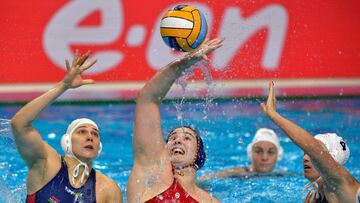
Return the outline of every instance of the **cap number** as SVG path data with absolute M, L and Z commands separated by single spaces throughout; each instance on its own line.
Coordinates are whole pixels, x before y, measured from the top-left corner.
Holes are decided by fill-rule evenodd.
M 346 151 L 346 143 L 342 141 L 340 141 L 341 146 L 343 147 L 343 151 Z

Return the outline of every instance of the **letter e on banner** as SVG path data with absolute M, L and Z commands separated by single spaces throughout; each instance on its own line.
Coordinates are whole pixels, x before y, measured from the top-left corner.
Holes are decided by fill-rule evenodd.
M 45 30 L 43 38 L 45 52 L 53 63 L 65 70 L 64 59 L 71 59 L 73 54 L 70 48 L 71 44 L 96 45 L 104 45 L 113 43 L 119 38 L 123 28 L 123 10 L 121 1 L 115 0 L 94 0 L 90 1 L 84 0 L 78 0 L 74 1 L 70 1 L 56 13 L 49 22 Z M 95 64 L 93 68 L 88 70 L 86 74 L 92 74 L 101 73 L 115 67 L 121 63 L 123 59 L 123 54 L 119 51 L 112 50 L 94 52 L 92 56 L 103 62 Z M 102 21 L 100 26 L 85 26 L 79 27 L 79 23 L 95 11 L 100 11 Z

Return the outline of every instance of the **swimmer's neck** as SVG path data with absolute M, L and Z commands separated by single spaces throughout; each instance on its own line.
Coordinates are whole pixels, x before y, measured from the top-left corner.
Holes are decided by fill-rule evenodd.
M 196 170 L 191 166 L 179 167 L 173 166 L 174 173 L 174 177 L 178 179 L 180 178 L 183 179 L 181 178 L 188 179 L 192 179 L 195 183 L 195 176 Z
M 196 188 L 196 183 L 195 176 L 196 170 L 192 167 L 188 167 L 180 169 L 175 169 L 174 174 L 174 176 L 179 183 L 188 191 L 193 190 Z
M 73 171 L 78 164 L 80 163 L 77 159 L 67 156 L 64 157 L 68 170 L 69 171 Z M 88 167 L 90 171 L 92 167 L 92 163 L 91 161 L 89 162 L 85 162 L 83 160 L 83 163 L 85 163 Z M 84 167 L 81 167 L 79 171 L 79 174 L 82 174 L 84 171 Z
M 72 157 L 66 156 L 65 155 L 64 159 L 66 163 L 68 169 L 68 173 L 69 179 L 73 176 L 73 172 L 76 166 L 80 163 L 79 160 L 76 159 Z M 83 174 L 85 169 L 84 167 L 80 167 L 79 170 L 79 175 L 75 179 L 75 183 L 70 183 L 73 187 L 77 188 L 82 186 L 83 184 L 81 181 L 81 174 Z M 88 167 L 89 171 L 88 172 L 90 173 L 92 167 L 92 163 L 90 162 L 84 162 Z M 88 177 L 89 176 L 85 176 L 84 183 L 87 181 Z
M 80 160 L 82 159 L 76 160 L 78 159 L 69 156 L 65 156 L 64 158 L 66 162 L 68 168 L 72 168 L 73 169 L 75 167 L 80 163 L 79 160 L 86 164 L 89 168 L 92 168 L 92 161 L 90 160 Z
M 324 186 L 324 182 L 322 178 L 318 181 L 317 180 L 318 187 L 318 191 L 320 195 L 322 198 L 325 197 Z
M 314 181 L 311 183 L 313 186 L 314 187 L 311 192 L 313 192 L 317 191 L 319 194 L 321 199 L 325 198 L 324 186 L 324 182 L 322 178 L 319 177 L 319 178 Z M 315 193 L 312 194 L 315 195 Z M 315 198 L 314 196 L 313 198 Z

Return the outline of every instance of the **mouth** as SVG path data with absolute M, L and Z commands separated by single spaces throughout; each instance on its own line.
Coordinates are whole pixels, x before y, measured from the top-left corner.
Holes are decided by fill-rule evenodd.
M 182 155 L 186 154 L 185 153 L 184 149 L 183 149 L 180 147 L 174 147 L 174 149 L 173 147 L 171 151 L 173 155 L 178 155 L 176 154 Z
M 94 148 L 93 145 L 86 145 L 85 148 L 91 150 L 95 149 Z
M 270 168 L 270 164 L 260 164 L 260 168 L 264 170 L 269 170 Z
M 308 170 L 312 168 L 311 167 L 307 165 L 304 165 L 304 170 Z

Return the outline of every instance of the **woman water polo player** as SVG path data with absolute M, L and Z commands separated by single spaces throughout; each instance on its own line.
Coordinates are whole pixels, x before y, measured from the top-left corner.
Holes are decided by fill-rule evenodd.
M 66 133 L 61 140 L 61 146 L 65 153 L 65 157 L 61 157 L 55 149 L 42 140 L 41 136 L 37 130 L 32 127 L 32 123 L 44 109 L 63 93 L 70 88 L 75 88 L 95 82 L 89 79 L 82 79 L 81 74 L 97 62 L 95 60 L 87 64 L 85 63 L 90 53 L 80 56 L 77 50 L 71 65 L 66 60 L 67 73 L 63 80 L 57 84 L 53 88 L 27 104 L 17 112 L 11 121 L 15 142 L 18 150 L 22 158 L 26 163 L 28 167 L 27 184 L 27 203 L 44 202 L 122 202 L 121 190 L 114 181 L 99 172 L 92 169 L 92 161 L 98 157 L 101 151 L 101 144 L 98 126 L 92 120 L 84 118 L 74 120 L 68 127 Z
M 261 106 L 265 114 L 288 135 L 290 139 L 304 151 L 304 173 L 306 178 L 312 182 L 315 187 L 312 191 L 309 192 L 304 202 L 347 202 L 351 203 L 355 202 L 359 203 L 360 185 L 354 177 L 342 166 L 346 161 L 350 153 L 346 144 L 342 139 L 342 138 L 333 133 L 316 135 L 315 137 L 312 136 L 306 131 L 282 116 L 276 111 L 276 101 L 273 81 L 269 85 L 269 95 L 266 104 L 262 103 Z
M 252 163 L 250 166 L 233 168 L 224 170 L 209 174 L 207 174 L 199 178 L 198 181 L 203 181 L 216 178 L 221 178 L 239 176 L 251 174 L 266 174 L 272 172 L 278 160 L 282 157 L 283 153 L 283 149 L 280 145 L 279 139 L 275 132 L 271 129 L 265 128 L 260 128 L 256 133 L 251 143 L 247 147 L 247 154 L 249 159 Z
M 168 136 L 165 144 L 162 133 L 161 127 L 160 110 L 159 108 L 162 100 L 176 79 L 179 78 L 182 72 L 204 58 L 210 53 L 222 45 L 222 40 L 218 39 L 207 40 L 195 51 L 190 53 L 184 57 L 169 64 L 162 69 L 146 83 L 137 99 L 133 140 L 134 163 L 128 183 L 127 188 L 127 201 L 132 203 L 135 202 L 185 202 L 189 203 L 202 202 L 220 202 L 203 190 L 196 186 L 195 181 L 195 173 L 205 163 L 205 155 L 201 138 L 198 132 L 191 127 L 183 126 L 174 129 Z

